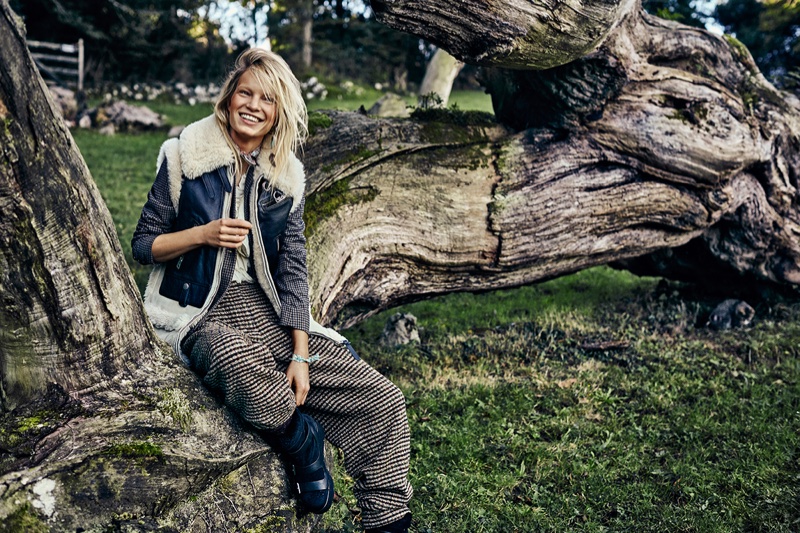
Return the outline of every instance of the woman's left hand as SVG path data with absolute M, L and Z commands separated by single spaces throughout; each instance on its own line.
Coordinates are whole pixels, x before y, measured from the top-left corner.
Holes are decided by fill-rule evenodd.
M 292 361 L 287 370 L 287 377 L 290 386 L 294 392 L 297 406 L 303 405 L 310 389 L 309 372 L 309 367 L 308 363 L 304 363 Z

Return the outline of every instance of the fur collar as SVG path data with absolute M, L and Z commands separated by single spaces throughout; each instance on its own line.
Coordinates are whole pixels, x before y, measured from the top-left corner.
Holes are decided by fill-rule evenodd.
M 194 179 L 220 167 L 228 167 L 234 165 L 234 155 L 225 140 L 224 134 L 219 127 L 214 116 L 212 115 L 187 126 L 178 139 L 170 139 L 163 143 L 157 162 L 157 170 L 166 157 L 170 180 L 170 191 L 174 207 L 177 210 L 182 178 Z M 292 154 L 285 171 L 272 181 L 274 186 L 288 195 L 297 199 L 303 196 L 305 189 L 305 175 L 303 166 L 297 157 Z M 263 175 L 270 176 L 271 167 L 266 156 L 269 150 L 265 145 L 262 149 L 264 156 L 259 158 L 259 163 L 255 169 L 255 176 Z M 292 211 L 301 203 L 295 200 Z

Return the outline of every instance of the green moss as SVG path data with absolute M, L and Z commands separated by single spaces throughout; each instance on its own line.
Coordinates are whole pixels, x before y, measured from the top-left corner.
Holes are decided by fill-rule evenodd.
M 161 398 L 156 406 L 160 411 L 169 416 L 184 430 L 188 429 L 192 421 L 192 413 L 188 399 L 180 389 L 168 388 L 161 391 Z
M 347 165 L 361 161 L 378 154 L 381 152 L 380 146 L 378 149 L 369 149 L 364 145 L 359 145 L 352 151 L 343 157 L 331 163 L 322 166 L 320 170 L 324 173 L 329 173 L 338 166 Z
M 325 129 L 331 126 L 333 121 L 330 117 L 321 113 L 317 112 L 310 112 L 308 115 L 308 129 L 310 135 L 315 135 L 317 131 L 321 129 Z
M 17 532 L 37 533 L 50 531 L 46 524 L 41 520 L 30 504 L 26 502 L 3 520 L 0 524 L 0 532 L 7 533 Z
M 361 146 L 355 153 L 350 155 L 348 159 L 349 162 L 355 162 L 363 160 L 378 154 L 380 151 L 379 149 L 373 150 L 367 149 L 365 146 Z
M 487 112 L 462 110 L 455 106 L 448 108 L 418 108 L 411 112 L 411 118 L 418 122 L 436 122 L 456 125 L 461 126 L 492 126 L 496 124 L 495 118 L 493 114 Z
M 744 107 L 748 111 L 752 114 L 755 106 L 759 100 L 759 96 L 753 91 L 743 91 L 741 95 Z
M 163 452 L 161 448 L 151 442 L 143 441 L 122 443 L 112 445 L 103 452 L 107 455 L 118 457 L 155 457 L 159 458 L 163 457 Z
M 271 515 L 266 517 L 265 517 L 261 523 L 255 527 L 244 530 L 244 533 L 271 533 L 285 530 L 286 517 L 278 515 Z
M 351 205 L 373 200 L 379 192 L 373 187 L 366 187 L 355 189 L 350 188 L 351 179 L 343 179 L 335 183 L 327 189 L 316 193 L 307 198 L 305 211 L 306 237 L 312 235 L 318 224 L 335 213 L 342 205 Z
M 724 37 L 733 50 L 735 56 L 742 62 L 747 64 L 750 71 L 754 73 L 753 63 L 750 59 L 750 53 L 746 46 L 740 41 L 734 37 L 726 34 Z
M 411 115 L 411 119 L 422 124 L 421 139 L 426 142 L 435 144 L 454 143 L 459 144 L 484 141 L 486 137 L 481 130 L 481 126 L 488 127 L 496 124 L 493 114 L 479 111 L 463 111 L 454 106 L 448 109 L 442 108 L 416 108 Z
M 671 112 L 667 117 L 674 120 L 678 120 L 685 123 L 689 123 L 686 117 L 682 111 L 676 109 Z
M 43 415 L 38 414 L 36 415 L 22 419 L 18 425 L 17 430 L 20 434 L 30 430 L 35 428 L 43 423 L 44 417 Z
M 667 117 L 671 119 L 678 120 L 687 124 L 700 125 L 702 121 L 706 120 L 708 116 L 708 110 L 703 104 L 694 104 L 685 109 L 674 109 Z

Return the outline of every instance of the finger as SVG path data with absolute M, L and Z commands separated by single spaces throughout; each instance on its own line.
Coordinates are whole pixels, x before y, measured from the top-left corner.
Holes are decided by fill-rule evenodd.
M 298 389 L 296 392 L 296 403 L 299 407 L 300 406 L 304 404 L 308 393 L 308 388 L 304 388 L 298 387 Z
M 227 227 L 243 228 L 247 230 L 252 229 L 252 224 L 246 220 L 240 219 L 236 219 L 224 218 L 220 219 L 221 225 Z

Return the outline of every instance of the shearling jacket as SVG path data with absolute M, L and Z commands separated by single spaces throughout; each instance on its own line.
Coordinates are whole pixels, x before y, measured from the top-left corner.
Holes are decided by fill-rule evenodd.
M 331 329 L 322 327 L 310 318 L 303 216 L 305 179 L 303 166 L 293 155 L 286 171 L 273 179 L 270 187 L 271 165 L 257 165 L 249 170 L 245 180 L 245 214 L 254 227 L 249 236 L 252 262 L 251 272 L 264 291 L 284 326 L 324 335 L 339 342 L 347 341 Z M 234 157 L 213 115 L 186 127 L 179 139 L 171 139 L 162 144 L 157 163 L 158 172 L 132 239 L 133 257 L 142 264 L 154 263 L 151 245 L 158 235 L 185 229 L 223 217 L 232 217 L 235 191 L 232 181 Z M 158 333 L 180 353 L 180 342 L 191 329 L 200 322 L 232 281 L 236 250 L 204 246 L 165 263 L 157 263 L 149 279 L 144 298 L 147 312 Z

